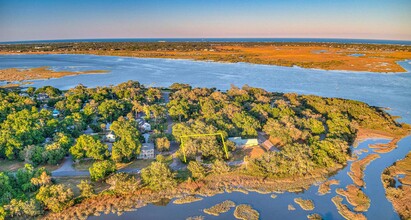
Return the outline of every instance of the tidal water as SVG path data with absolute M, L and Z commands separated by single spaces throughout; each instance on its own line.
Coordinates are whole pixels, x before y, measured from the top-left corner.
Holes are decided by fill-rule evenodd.
M 408 60 L 400 63 L 408 72 L 393 74 L 341 71 L 326 71 L 322 70 L 284 67 L 239 63 L 233 64 L 227 63 L 201 62 L 186 60 L 156 59 L 147 59 L 109 56 L 79 55 L 1 55 L 0 60 L 0 69 L 13 67 L 24 68 L 47 66 L 57 70 L 71 70 L 75 71 L 90 70 L 110 70 L 108 74 L 69 76 L 64 78 L 32 81 L 32 86 L 38 87 L 49 85 L 62 89 L 68 89 L 80 83 L 90 87 L 113 85 L 130 80 L 136 80 L 148 86 L 168 86 L 175 82 L 186 83 L 200 87 L 213 87 L 223 90 L 229 89 L 231 84 L 238 86 L 248 85 L 263 88 L 269 91 L 284 92 L 295 92 L 301 94 L 311 94 L 330 97 L 337 97 L 358 100 L 375 106 L 386 107 L 391 114 L 401 116 L 399 121 L 411 123 L 411 64 Z M 331 193 L 321 196 L 317 194 L 318 186 L 313 186 L 303 193 L 284 193 L 273 199 L 268 195 L 253 193 L 246 195 L 239 192 L 221 194 L 211 197 L 207 197 L 198 202 L 182 205 L 176 205 L 171 203 L 166 206 L 149 205 L 132 212 L 127 212 L 119 217 L 115 215 L 104 215 L 91 218 L 114 219 L 184 219 L 189 216 L 198 215 L 205 215 L 207 219 L 233 219 L 233 210 L 217 217 L 204 214 L 202 210 L 226 199 L 230 199 L 237 203 L 245 203 L 251 205 L 260 212 L 262 219 L 306 219 L 306 215 L 312 213 L 319 213 L 326 219 L 342 219 L 331 200 L 335 193 L 336 188 L 343 188 L 353 182 L 347 174 L 349 165 L 330 178 L 341 180 L 340 186 L 331 186 Z M 400 141 L 398 148 L 389 153 L 383 154 L 369 165 L 365 171 L 365 179 L 366 185 L 364 192 L 371 198 L 371 208 L 364 214 L 370 219 L 400 219 L 394 211 L 391 204 L 385 197 L 380 177 L 383 170 L 397 160 L 402 159 L 411 149 L 411 136 Z M 312 211 L 305 211 L 292 201 L 297 197 L 314 200 L 316 208 Z M 363 142 L 355 149 L 368 149 L 368 144 L 386 142 L 387 140 L 376 139 Z M 287 208 L 288 204 L 292 204 L 297 209 L 291 212 Z M 371 148 L 367 153 L 361 153 L 360 159 L 373 152 Z

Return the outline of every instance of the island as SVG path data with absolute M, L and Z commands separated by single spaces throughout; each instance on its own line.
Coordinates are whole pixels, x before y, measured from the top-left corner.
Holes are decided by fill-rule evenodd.
M 26 68 L 28 69 L 20 68 L 16 68 L 0 69 L 0 81 L 5 81 L 13 84 L 15 88 L 21 84 L 18 83 L 25 83 L 21 81 L 45 79 L 55 78 L 59 78 L 67 76 L 71 76 L 85 74 L 103 74 L 109 72 L 106 70 L 99 70 L 77 71 L 58 71 L 54 70 L 49 67 L 38 67 L 36 68 Z
M 385 169 L 383 174 L 382 179 L 387 197 L 392 204 L 397 213 L 400 215 L 401 219 L 411 219 L 411 157 L 411 153 L 408 153 L 405 158 L 396 162 L 391 166 Z
M 0 213 L 1 218 L 31 218 L 40 217 L 46 219 L 83 219 L 88 216 L 123 212 L 139 208 L 151 203 L 166 203 L 173 198 L 176 204 L 200 201 L 204 197 L 228 191 L 253 191 L 270 194 L 282 191 L 300 191 L 320 182 L 325 182 L 332 174 L 346 166 L 352 156 L 351 147 L 361 133 L 378 134 L 391 138 L 393 143 L 410 133 L 410 126 L 397 121 L 382 108 L 352 100 L 286 93 L 271 92 L 245 85 L 241 88 L 233 86 L 228 91 L 221 91 L 214 88 L 195 88 L 187 84 L 175 83 L 166 88 L 145 86 L 135 81 L 130 81 L 112 86 L 88 88 L 81 84 L 64 92 L 52 86 L 0 89 Z M 240 219 L 251 218 L 258 219 L 259 213 L 247 204 L 239 204 L 235 209 L 235 216 Z M 205 213 L 222 214 L 236 205 L 228 200 L 220 205 L 206 208 Z M 347 206 L 341 203 L 343 197 L 335 196 L 333 201 L 343 216 L 363 216 L 349 210 Z M 315 209 L 313 201 L 301 199 L 294 200 L 305 210 Z M 357 210 L 365 210 L 368 206 L 365 201 L 353 198 L 352 202 L 362 206 Z M 338 193 L 349 198 L 352 189 L 349 188 Z M 360 161 L 357 166 L 359 170 L 370 161 Z M 354 175 L 361 183 L 362 173 Z M 353 191 L 358 193 L 361 189 L 353 185 Z M 330 181 L 327 185 L 336 184 Z
M 411 46 L 407 45 L 373 44 L 324 43 L 268 42 L 76 42 L 74 43 L 67 42 L 63 43 L 11 44 L 0 44 L 0 54 L 88 54 L 118 56 L 124 56 L 146 58 L 161 58 L 184 59 L 203 61 L 210 61 L 235 63 L 239 62 L 282 66 L 291 67 L 296 66 L 304 68 L 311 68 L 327 70 L 362 71 L 387 73 L 406 72 L 397 62 L 411 59 Z

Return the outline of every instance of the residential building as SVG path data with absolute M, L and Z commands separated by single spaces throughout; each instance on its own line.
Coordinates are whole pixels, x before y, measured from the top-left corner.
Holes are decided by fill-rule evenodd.
M 107 141 L 112 143 L 115 142 L 116 138 L 115 133 L 112 131 L 111 131 L 106 135 L 106 139 Z
M 229 137 L 228 140 L 233 142 L 236 146 L 237 147 L 241 147 L 254 146 L 258 145 L 258 140 L 256 139 L 243 139 L 240 137 Z
M 141 152 L 137 157 L 137 159 L 153 159 L 155 158 L 154 145 L 153 143 L 144 143 L 141 148 Z

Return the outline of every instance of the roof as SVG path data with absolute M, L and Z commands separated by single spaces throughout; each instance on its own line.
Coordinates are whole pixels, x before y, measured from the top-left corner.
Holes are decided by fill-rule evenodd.
M 154 150 L 154 144 L 152 143 L 144 143 L 142 146 L 142 150 Z

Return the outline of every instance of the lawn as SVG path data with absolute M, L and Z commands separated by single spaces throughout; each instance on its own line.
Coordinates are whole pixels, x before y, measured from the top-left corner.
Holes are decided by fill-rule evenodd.
M 150 165 L 156 159 L 148 159 L 146 160 L 134 160 L 128 163 L 117 163 L 117 169 L 141 169 L 146 167 Z
M 20 168 L 23 168 L 25 163 L 26 162 L 14 160 L 0 159 L 0 172 L 12 172 L 16 171 Z M 52 171 L 57 169 L 61 165 L 42 165 L 35 168 L 45 167 L 48 171 Z

